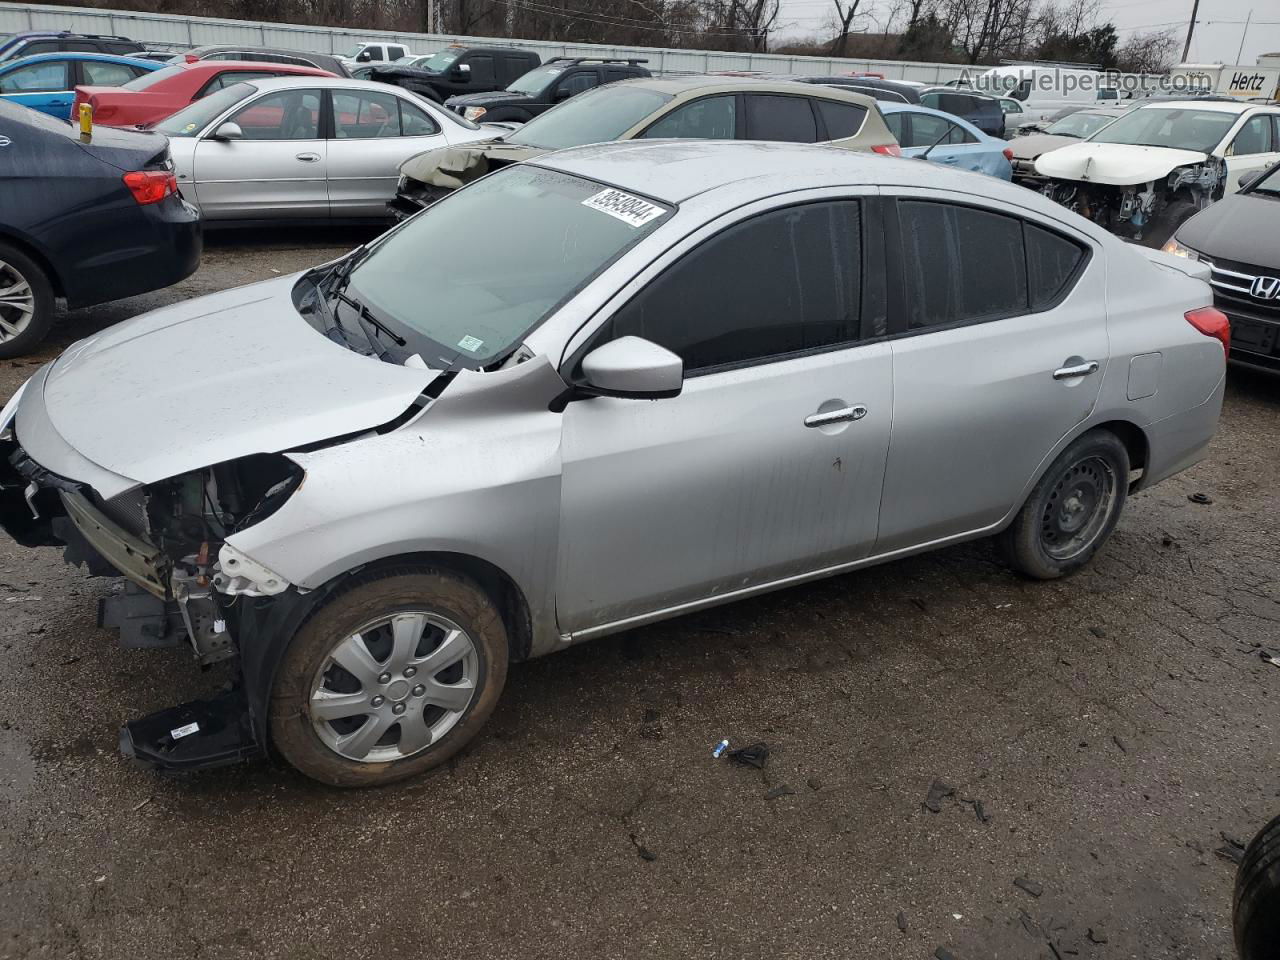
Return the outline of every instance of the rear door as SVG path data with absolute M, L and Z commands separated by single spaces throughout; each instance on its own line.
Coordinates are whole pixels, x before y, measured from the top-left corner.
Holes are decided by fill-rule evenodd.
M 321 129 L 324 94 L 320 89 L 294 89 L 265 93 L 241 107 L 226 119 L 241 127 L 242 139 L 214 140 L 211 127 L 195 146 L 193 173 L 202 210 L 209 219 L 300 219 L 328 217 L 329 207 L 327 177 L 328 142 L 323 138 Z
M 67 119 L 74 96 L 71 62 L 63 60 L 49 60 L 17 66 L 0 75 L 0 95 L 10 101 L 60 119 Z
M 448 143 L 440 125 L 423 109 L 391 93 L 335 89 L 331 91 L 332 113 L 330 138 L 328 142 L 328 193 L 330 214 L 335 218 L 386 217 L 386 203 L 395 197 L 400 164 L 412 155 Z
M 746 139 L 804 143 L 814 143 L 819 141 L 818 123 L 810 99 L 806 97 L 778 94 L 748 94 L 744 97 L 746 118 Z
M 968 131 L 958 124 L 939 116 L 917 111 L 907 111 L 895 115 L 904 118 L 908 124 L 906 135 L 908 142 L 902 143 L 904 156 L 919 157 L 927 152 L 929 161 L 975 172 L 986 172 L 985 155 L 993 149 L 990 145 L 981 143 Z
M 987 207 L 971 195 L 922 189 L 902 190 L 896 204 L 888 207 L 886 239 L 891 252 L 889 278 L 889 327 L 893 351 L 893 437 L 888 456 L 877 552 L 889 552 L 987 529 L 1008 515 L 1057 443 L 1093 411 L 1108 358 L 1104 257 L 1088 240 L 1051 221 L 1011 216 L 1009 207 Z

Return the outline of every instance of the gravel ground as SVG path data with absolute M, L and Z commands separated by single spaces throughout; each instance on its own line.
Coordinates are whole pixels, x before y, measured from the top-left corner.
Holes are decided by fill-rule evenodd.
M 0 539 L 0 956 L 126 958 L 558 957 L 930 958 L 941 945 L 959 960 L 982 958 L 1229 958 L 1232 864 L 1215 854 L 1228 836 L 1243 841 L 1280 808 L 1279 669 L 1261 660 L 1258 647 L 1280 648 L 1280 492 L 1280 382 L 1233 370 L 1220 432 L 1207 462 L 1132 500 L 1112 541 L 1089 569 L 1063 583 L 1025 583 L 997 564 L 986 543 L 964 546 L 673 620 L 515 667 L 487 734 L 449 768 L 402 786 L 356 793 L 328 790 L 265 762 L 184 778 L 164 778 L 129 765 L 115 750 L 123 720 L 202 694 L 223 680 L 218 668 L 201 675 L 181 650 L 125 651 L 95 625 L 96 601 L 110 586 L 64 567 L 56 550 L 23 551 Z M 305 232 L 215 238 L 197 275 L 171 290 L 73 314 L 41 356 L 0 367 L 0 399 L 71 340 L 142 310 L 320 262 L 366 238 L 358 234 Z M 773 753 L 762 772 L 709 758 L 722 736 L 737 746 L 767 740 Z

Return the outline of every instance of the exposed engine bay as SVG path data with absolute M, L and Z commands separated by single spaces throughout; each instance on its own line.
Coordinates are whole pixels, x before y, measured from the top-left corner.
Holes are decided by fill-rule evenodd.
M 1209 155 L 1203 163 L 1177 167 L 1162 178 L 1134 184 L 1117 185 L 1080 180 L 1049 178 L 1040 190 L 1045 196 L 1119 236 L 1136 241 L 1152 238 L 1161 244 L 1186 219 L 1220 199 L 1224 195 L 1227 173 L 1225 161 Z

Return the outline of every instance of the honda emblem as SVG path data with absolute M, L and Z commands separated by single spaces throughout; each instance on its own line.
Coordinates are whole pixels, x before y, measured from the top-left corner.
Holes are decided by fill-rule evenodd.
M 1259 276 L 1254 278 L 1250 290 L 1252 296 L 1261 300 L 1271 300 L 1280 299 L 1280 277 Z

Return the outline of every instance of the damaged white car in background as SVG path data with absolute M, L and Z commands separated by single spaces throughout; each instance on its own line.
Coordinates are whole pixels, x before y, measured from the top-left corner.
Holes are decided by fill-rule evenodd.
M 1035 162 L 1036 174 L 1046 180 L 1042 193 L 1122 237 L 1158 248 L 1192 215 L 1239 188 L 1241 178 L 1264 169 L 1280 159 L 1280 106 L 1201 99 L 1161 102 L 1140 106 L 1099 130 L 1087 140 L 1040 156 Z

